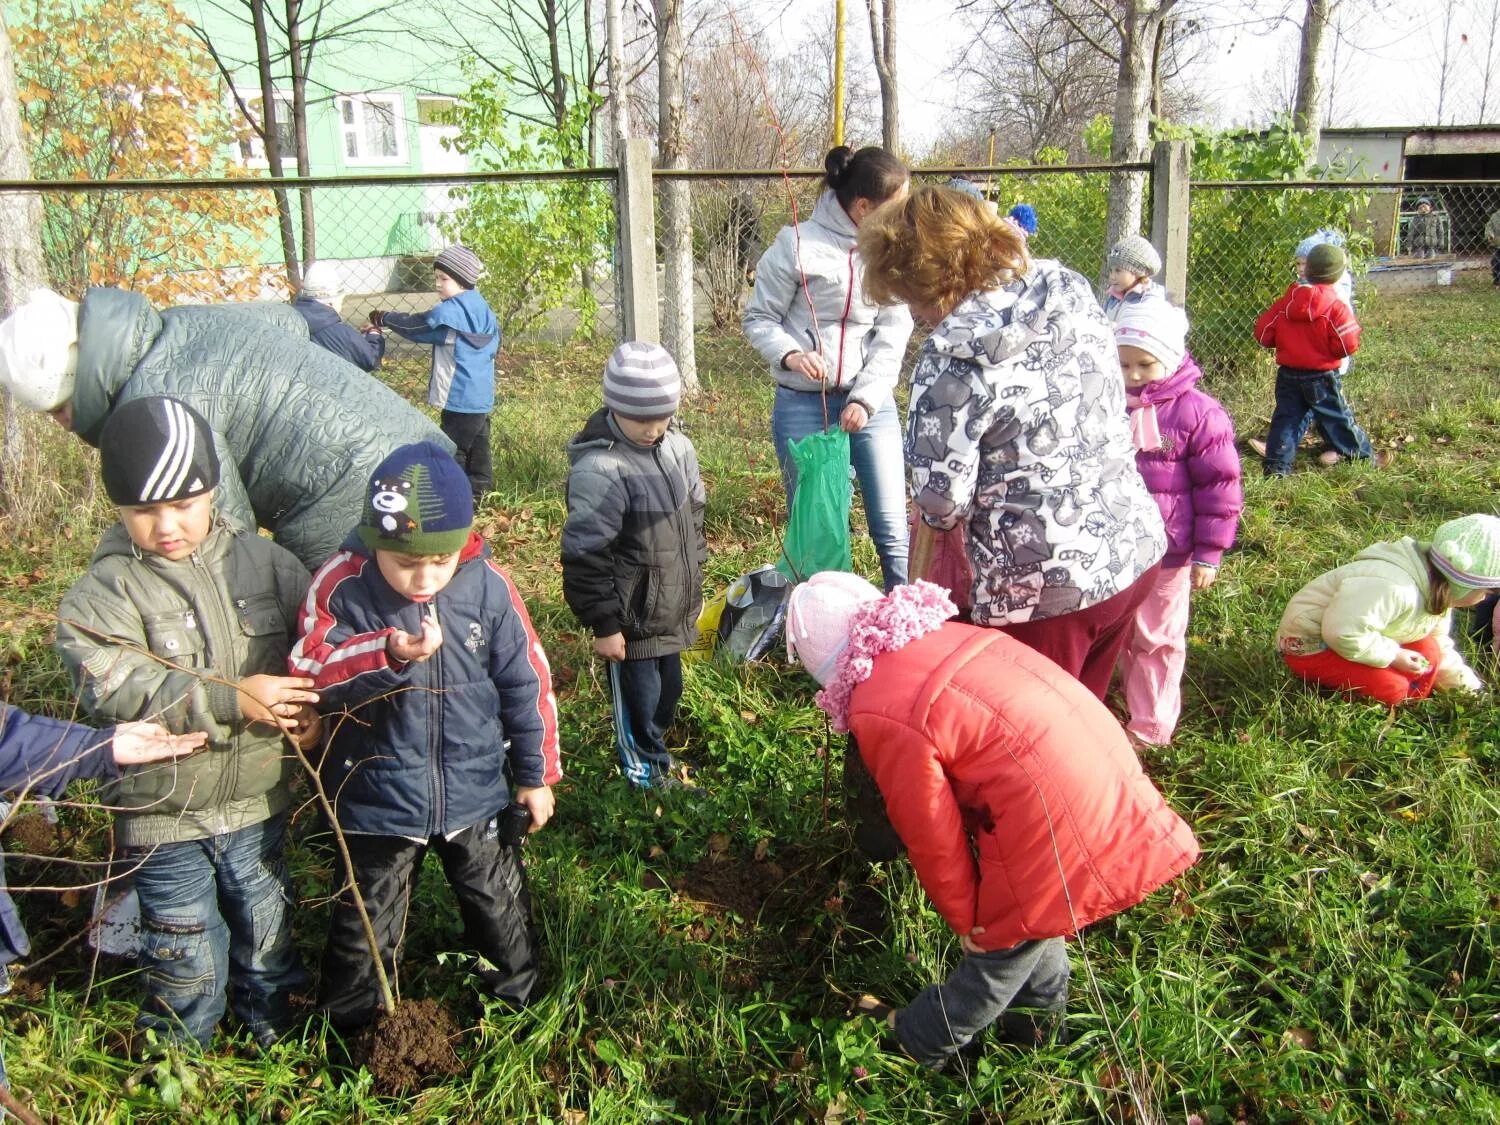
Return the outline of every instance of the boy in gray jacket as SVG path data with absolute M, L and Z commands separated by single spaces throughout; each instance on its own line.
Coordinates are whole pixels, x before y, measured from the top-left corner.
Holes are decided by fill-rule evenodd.
M 113 411 L 100 434 L 101 471 L 107 494 L 119 508 L 120 522 L 106 533 L 87 571 L 61 601 L 57 646 L 85 709 L 101 723 L 154 720 L 176 733 L 206 732 L 208 749 L 176 762 L 126 767 L 104 792 L 116 816 L 115 840 L 141 901 L 145 1001 L 137 1025 L 170 1040 L 209 1041 L 229 999 L 238 1016 L 262 1046 L 275 1042 L 291 1028 L 290 994 L 308 981 L 292 937 L 283 844 L 289 799 L 287 756 L 278 722 L 309 743 L 318 736 L 312 681 L 283 675 L 299 603 L 309 574 L 291 553 L 254 533 L 237 531 L 218 519 L 213 504 L 220 471 L 211 429 L 200 414 L 176 399 L 153 396 L 130 400 Z
M 595 634 L 594 651 L 609 663 L 617 746 L 625 776 L 636 787 L 677 787 L 682 784 L 664 740 L 682 692 L 681 652 L 693 642 L 702 601 L 702 565 L 706 555 L 703 520 L 705 495 L 692 442 L 672 424 L 680 396 L 680 376 L 673 358 L 657 344 L 627 341 L 610 356 L 604 375 L 604 403 L 569 444 L 568 513 L 562 536 L 563 591 L 570 609 Z

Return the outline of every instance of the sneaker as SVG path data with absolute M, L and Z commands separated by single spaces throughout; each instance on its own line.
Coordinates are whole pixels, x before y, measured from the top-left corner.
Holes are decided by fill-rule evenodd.
M 1343 460 L 1342 455 L 1333 450 L 1326 450 L 1318 455 L 1318 460 L 1320 464 L 1326 467 L 1336 465 Z
M 1246 441 L 1247 446 L 1259 457 L 1264 458 L 1267 452 L 1267 445 L 1265 441 L 1257 438 L 1248 438 Z

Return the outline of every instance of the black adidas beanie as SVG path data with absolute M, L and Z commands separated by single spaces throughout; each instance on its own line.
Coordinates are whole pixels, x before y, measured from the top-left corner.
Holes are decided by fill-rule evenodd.
M 114 409 L 101 430 L 99 444 L 103 482 L 110 500 L 117 505 L 128 506 L 172 502 L 188 499 L 212 490 L 220 480 L 220 468 L 210 427 L 197 411 L 182 402 L 161 395 L 129 400 Z

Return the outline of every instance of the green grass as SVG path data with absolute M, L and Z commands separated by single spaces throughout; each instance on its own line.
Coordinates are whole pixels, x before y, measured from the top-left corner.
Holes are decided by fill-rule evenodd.
M 1500 710 L 1491 699 L 1435 701 L 1396 715 L 1320 697 L 1288 681 L 1269 644 L 1283 603 L 1298 584 L 1374 539 L 1427 532 L 1445 517 L 1495 507 L 1500 384 L 1493 372 L 1500 296 L 1467 278 L 1460 286 L 1371 302 L 1349 397 L 1378 444 L 1399 453 L 1391 470 L 1351 464 L 1266 483 L 1247 463 L 1247 513 L 1218 585 L 1195 601 L 1184 722 L 1175 746 L 1152 755 L 1147 768 L 1199 835 L 1204 857 L 1184 878 L 1074 944 L 1073 1044 L 1025 1056 L 993 1046 L 977 1063 L 934 1077 L 882 1052 L 871 1030 L 843 1019 L 849 998 L 867 990 L 900 1000 L 952 967 L 958 950 L 904 863 L 874 868 L 853 856 L 838 805 L 837 743 L 829 814 L 823 815 L 825 728 L 805 677 L 778 665 L 692 668 L 678 731 L 710 791 L 701 803 L 634 795 L 617 776 L 601 674 L 561 598 L 556 543 L 563 516 L 564 443 L 596 401 L 600 348 L 507 357 L 495 427 L 499 489 L 481 516 L 498 556 L 516 573 L 553 660 L 563 718 L 565 766 L 557 820 L 527 847 L 553 991 L 521 1017 L 485 1006 L 473 985 L 454 907 L 433 868 L 418 887 L 401 986 L 407 996 L 439 996 L 459 1018 L 464 1076 L 405 1099 L 376 1098 L 366 1076 L 331 1068 L 321 1028 L 263 1058 L 225 1037 L 202 1064 L 198 1086 L 176 1110 L 149 1084 L 126 1094 L 118 1041 L 132 1019 L 135 988 L 124 966 L 91 964 L 75 945 L 42 964 L 3 1005 L 6 1053 L 17 1090 L 53 1120 L 352 1121 L 692 1121 L 1051 1122 L 1137 1120 L 1228 1122 L 1500 1121 L 1500 985 L 1495 943 Z M 50 650 L 50 615 L 108 517 L 87 499 L 91 460 L 60 434 L 29 426 L 30 459 L 8 482 L 0 548 L 0 677 L 11 702 L 69 714 L 67 684 Z M 683 411 L 707 477 L 713 585 L 775 557 L 781 495 L 768 437 L 771 389 L 736 338 L 699 342 L 705 393 Z M 322 857 L 297 845 L 298 934 L 311 958 L 320 944 L 329 873 Z M 1249 434 L 1263 429 L 1272 402 L 1270 360 L 1251 379 L 1227 385 L 1206 361 L 1207 381 Z M 79 927 L 82 908 L 43 893 L 25 903 L 40 953 Z M 101 847 L 103 818 L 69 809 L 66 847 Z M 60 869 L 25 860 L 8 865 L 13 883 L 57 881 Z M 408 392 L 422 380 L 415 366 L 391 377 Z M 874 553 L 861 541 L 855 557 L 873 575 Z

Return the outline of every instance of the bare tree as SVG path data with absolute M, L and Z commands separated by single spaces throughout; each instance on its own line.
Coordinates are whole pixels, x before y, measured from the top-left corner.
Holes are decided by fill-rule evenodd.
M 1481 82 L 1477 120 L 1482 123 L 1489 120 L 1489 107 L 1494 86 L 1497 52 L 1500 47 L 1500 0 L 1488 0 L 1487 7 L 1481 10 L 1484 20 L 1483 60 L 1481 64 Z
M 698 389 L 694 335 L 694 273 L 690 184 L 684 179 L 665 179 L 661 185 L 662 240 L 665 263 L 665 303 L 662 342 L 677 361 L 685 394 L 695 394 Z M 664 169 L 686 168 L 685 44 L 683 22 L 684 0 L 654 0 L 658 38 L 658 164 Z
M 877 0 L 867 0 L 873 57 L 880 87 L 882 114 L 882 145 L 888 151 L 896 154 L 900 152 L 898 91 L 897 84 L 896 32 L 895 0 L 879 0 L 880 9 L 877 13 Z
M 1307 140 L 1310 154 L 1316 154 L 1323 124 L 1324 105 L 1321 76 L 1325 50 L 1325 35 L 1338 4 L 1337 0 L 1305 0 L 1300 36 L 1295 100 L 1293 106 L 1293 128 Z
M 1445 113 L 1451 109 L 1448 99 L 1454 79 L 1457 61 L 1454 54 L 1454 24 L 1458 12 L 1459 0 L 1440 0 L 1438 7 L 1440 15 L 1436 25 L 1439 38 L 1438 76 L 1436 94 L 1436 110 L 1434 124 L 1443 125 Z
M 0 202 L 0 316 L 9 315 L 33 290 L 46 284 L 40 235 L 42 224 L 41 201 L 34 193 L 7 195 Z M 31 168 L 20 116 L 17 80 L 8 30 L 0 10 L 0 179 L 30 180 Z M 3 393 L 4 440 L 0 471 L 8 476 L 20 460 L 23 437 L 16 408 L 8 392 Z
M 1179 0 L 1122 0 L 1123 18 L 1116 22 L 1118 71 L 1110 159 L 1115 163 L 1144 161 L 1149 155 L 1149 102 L 1154 79 L 1155 46 L 1158 27 L 1168 16 Z M 1106 222 L 1106 245 L 1112 245 L 1123 237 L 1140 231 L 1145 187 L 1145 174 L 1137 172 L 1111 173 Z

